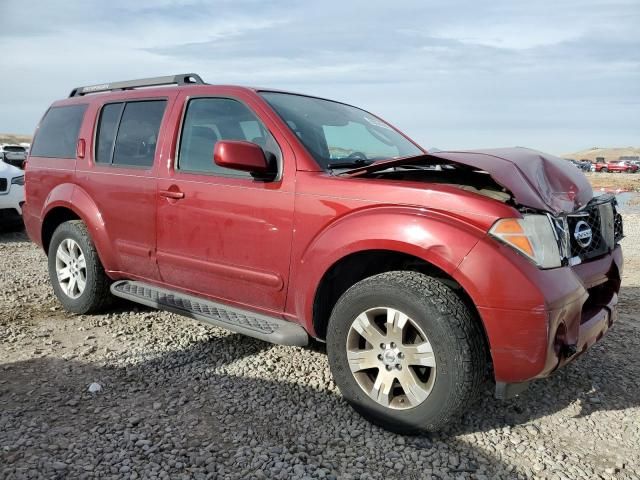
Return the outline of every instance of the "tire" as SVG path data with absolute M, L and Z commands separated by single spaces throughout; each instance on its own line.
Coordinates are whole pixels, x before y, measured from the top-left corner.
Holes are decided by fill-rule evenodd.
M 105 308 L 113 300 L 109 290 L 110 281 L 105 272 L 85 224 L 79 220 L 63 222 L 54 232 L 48 250 L 48 267 L 50 280 L 57 298 L 66 310 L 73 313 L 84 314 L 97 312 Z M 71 259 L 77 254 L 76 266 L 68 267 L 64 259 Z M 75 277 L 75 288 L 69 289 L 71 285 L 71 276 Z M 61 277 L 64 281 L 58 278 L 58 273 L 62 268 L 66 268 Z M 80 254 L 84 259 L 84 269 L 82 265 Z M 80 289 L 81 283 L 82 278 L 84 282 L 84 287 Z M 62 253 L 58 253 L 60 248 Z
M 370 277 L 352 286 L 337 302 L 330 317 L 327 339 L 327 349 L 332 375 L 346 401 L 366 419 L 386 429 L 397 433 L 410 434 L 437 430 L 450 423 L 471 405 L 478 395 L 487 372 L 488 363 L 483 331 L 470 310 L 454 290 L 439 280 L 417 272 L 393 271 Z M 388 357 L 393 364 L 394 354 L 381 349 L 378 355 L 379 365 L 372 369 L 351 373 L 355 365 L 350 364 L 347 351 L 366 354 L 371 343 L 358 339 L 359 346 L 354 347 L 353 339 L 360 335 L 355 327 L 362 315 L 379 323 L 378 307 L 383 307 L 389 311 L 406 315 L 405 328 L 411 321 L 419 335 L 424 333 L 433 351 L 434 367 L 414 367 L 409 360 L 409 349 L 398 361 L 407 363 L 398 367 L 398 371 L 389 370 Z M 385 404 L 392 395 L 390 406 L 385 406 L 371 396 L 362 385 L 375 385 L 379 375 L 402 375 L 402 368 L 414 378 L 420 377 L 421 396 L 430 388 L 426 398 L 407 394 L 398 377 L 394 381 L 390 396 L 381 395 Z M 405 345 L 406 333 L 403 329 L 400 351 L 412 345 Z M 378 331 L 389 335 L 389 330 L 381 326 Z M 424 342 L 416 336 L 416 344 Z
M 607 173 L 608 172 L 608 168 L 607 167 L 603 167 L 600 171 L 604 173 Z

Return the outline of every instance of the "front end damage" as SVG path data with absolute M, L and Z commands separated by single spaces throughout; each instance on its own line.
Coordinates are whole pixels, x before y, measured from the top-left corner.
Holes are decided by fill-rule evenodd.
M 606 195 L 595 197 L 586 176 L 567 161 L 527 149 L 517 148 L 462 152 L 443 152 L 381 162 L 347 172 L 354 176 L 412 167 L 442 169 L 442 179 L 458 177 L 450 183 L 511 205 L 521 216 L 504 225 L 504 236 L 527 236 L 526 228 L 545 229 L 545 243 L 531 235 L 529 246 L 521 242 L 510 244 L 493 234 L 495 226 L 469 253 L 457 268 L 457 276 L 473 300 L 484 324 L 490 346 L 496 383 L 496 396 L 504 398 L 519 393 L 529 381 L 547 376 L 583 353 L 603 336 L 615 321 L 623 259 L 619 243 L 623 236 L 623 226 L 614 195 Z M 547 253 L 551 251 L 554 261 L 531 254 L 526 248 L 541 249 Z M 494 185 L 479 180 L 482 173 L 489 176 Z M 448 169 L 457 170 L 458 174 L 448 173 Z

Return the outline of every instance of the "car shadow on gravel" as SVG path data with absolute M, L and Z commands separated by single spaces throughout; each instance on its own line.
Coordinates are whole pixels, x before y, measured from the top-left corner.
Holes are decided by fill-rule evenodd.
M 29 241 L 28 237 L 24 228 L 24 225 L 20 222 L 14 222 L 12 223 L 0 223 L 0 244 L 7 243 L 16 243 L 25 242 Z
M 616 411 L 640 406 L 637 383 L 640 378 L 640 319 L 638 315 L 640 308 L 640 288 L 622 286 L 619 306 L 620 318 L 603 339 L 573 362 L 546 378 L 531 383 L 527 391 L 514 399 L 503 401 L 494 398 L 493 391 L 490 387 L 457 425 L 453 426 L 444 433 L 456 435 L 525 424 L 572 406 L 573 417 L 585 417 L 599 411 Z
M 6 478 L 31 471 L 35 476 L 79 478 L 87 475 L 125 477 L 135 470 L 142 478 L 163 469 L 173 478 L 186 473 L 189 477 L 214 478 L 232 473 L 232 478 L 300 478 L 307 475 L 347 478 L 424 478 L 425 471 L 441 476 L 481 474 L 491 477 L 507 475 L 505 464 L 465 442 L 443 436 L 402 437 L 376 428 L 353 412 L 332 386 L 322 386 L 322 376 L 314 383 L 318 366 L 306 363 L 284 381 L 268 378 L 276 363 L 291 362 L 296 369 L 295 353 L 307 354 L 300 349 L 275 346 L 234 334 L 193 342 L 183 349 L 135 363 L 118 364 L 117 358 L 93 363 L 47 357 L 0 365 L 0 476 Z M 88 393 L 87 386 L 98 381 L 103 389 L 97 394 Z

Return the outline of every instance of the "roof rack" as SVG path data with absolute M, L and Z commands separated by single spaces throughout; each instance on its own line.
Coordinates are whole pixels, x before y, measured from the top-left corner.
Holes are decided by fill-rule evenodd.
M 199 75 L 191 73 L 173 75 L 133 80 L 107 83 L 80 87 L 74 88 L 68 97 L 74 97 L 101 92 L 119 90 L 125 90 L 143 87 L 148 87 L 166 85 L 205 84 Z

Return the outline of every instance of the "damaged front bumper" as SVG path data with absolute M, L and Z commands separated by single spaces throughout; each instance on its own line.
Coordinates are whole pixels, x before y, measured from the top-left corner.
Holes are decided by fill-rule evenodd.
M 546 377 L 577 358 L 602 338 L 607 331 L 618 319 L 617 305 L 623 259 L 621 247 L 618 246 L 611 254 L 597 260 L 574 267 L 570 269 L 576 281 L 582 285 L 577 290 L 584 292 L 578 296 L 574 293 L 553 300 L 557 307 L 543 312 L 535 317 L 530 317 L 530 321 L 547 323 L 545 356 L 538 356 L 537 351 L 541 351 L 542 345 L 531 348 L 536 342 L 527 342 L 521 345 L 497 346 L 495 362 L 504 363 L 517 358 L 537 358 L 534 368 L 529 368 L 526 375 L 518 375 L 512 371 L 500 374 L 504 381 L 496 377 L 496 397 L 501 398 L 509 398 L 522 392 L 530 380 Z M 486 315 L 495 316 L 497 312 L 485 310 Z M 552 284 L 560 279 L 549 279 Z M 499 311 L 500 316 L 504 316 L 507 312 Z M 528 367 L 534 366 L 527 360 Z
M 480 241 L 458 267 L 458 271 L 461 279 L 476 304 L 486 330 L 492 356 L 496 386 L 496 396 L 504 398 L 520 393 L 529 381 L 547 376 L 579 356 L 600 339 L 617 319 L 616 308 L 623 262 L 622 250 L 618 243 L 622 236 L 622 226 L 612 198 L 600 198 L 593 201 L 580 211 L 558 217 L 564 229 L 560 229 L 559 241 L 564 241 L 565 260 L 562 267 L 544 270 L 539 268 L 509 247 L 487 238 Z M 585 227 L 577 222 L 583 222 L 592 228 L 592 242 L 577 242 L 574 233 Z

